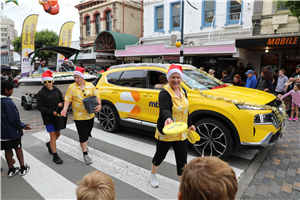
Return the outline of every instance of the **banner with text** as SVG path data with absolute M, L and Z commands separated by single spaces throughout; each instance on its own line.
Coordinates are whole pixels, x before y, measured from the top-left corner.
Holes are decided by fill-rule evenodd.
M 38 15 L 30 15 L 24 20 L 23 25 L 21 38 L 22 43 L 21 44 L 21 76 L 27 76 L 33 72 L 34 70 L 34 66 L 30 64 L 33 57 L 33 56 L 30 58 L 28 58 L 29 53 L 33 52 L 35 50 L 34 41 L 37 23 L 38 21 Z
M 73 27 L 75 23 L 76 22 L 65 22 L 67 23 L 63 24 L 60 31 L 59 40 L 58 46 L 62 46 L 69 47 L 71 46 L 72 37 L 72 33 Z M 64 56 L 60 54 L 57 54 L 57 57 L 56 70 L 59 71 L 59 67 L 64 61 Z

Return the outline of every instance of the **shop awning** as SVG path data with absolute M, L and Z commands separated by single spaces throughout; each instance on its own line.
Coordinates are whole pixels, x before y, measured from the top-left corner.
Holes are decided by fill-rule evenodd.
M 270 50 L 299 50 L 300 48 L 300 35 L 297 36 L 293 35 L 271 35 L 273 36 L 269 36 L 246 38 L 240 38 L 236 39 L 235 45 L 237 48 L 241 48 L 252 51 L 263 51 L 267 49 Z
M 11 69 L 10 66 L 2 65 L 1 64 L 1 69 Z
M 94 51 L 97 52 L 111 52 L 117 50 L 125 50 L 125 46 L 128 45 L 133 45 L 137 43 L 139 41 L 137 37 L 133 35 L 115 32 L 109 31 L 103 31 L 99 33 L 95 40 L 94 45 Z

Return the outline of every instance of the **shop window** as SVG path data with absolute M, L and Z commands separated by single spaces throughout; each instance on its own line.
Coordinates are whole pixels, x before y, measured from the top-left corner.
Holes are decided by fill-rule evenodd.
M 169 34 L 171 31 L 180 30 L 181 22 L 181 5 L 180 1 L 176 1 L 178 2 L 174 2 L 170 3 L 170 27 Z
M 154 32 L 164 32 L 164 6 L 162 5 L 158 5 L 160 6 L 155 6 L 154 9 L 154 18 L 155 16 L 154 23 Z
M 202 30 L 204 26 L 205 27 L 211 27 L 212 23 L 215 24 L 214 17 L 215 13 L 216 3 L 215 1 L 211 1 L 205 0 L 206 1 L 202 1 L 202 10 L 203 8 L 202 16 L 202 20 L 200 29 Z
M 225 26 L 232 24 L 238 24 L 242 25 L 242 15 L 243 1 L 241 0 L 230 0 L 232 1 L 227 1 L 227 9 L 226 22 Z
M 279 7 L 275 6 L 277 7 L 277 11 L 288 11 L 289 9 L 289 7 L 281 6 Z
M 107 31 L 112 31 L 112 24 L 111 11 L 107 11 L 106 14 L 106 27 Z
M 86 36 L 89 37 L 90 35 L 90 17 L 88 17 L 90 16 L 86 17 Z
M 97 36 L 101 31 L 100 20 L 100 14 L 96 14 L 95 17 L 96 22 L 95 20 L 95 27 L 96 25 L 95 29 L 96 27 L 96 32 Z

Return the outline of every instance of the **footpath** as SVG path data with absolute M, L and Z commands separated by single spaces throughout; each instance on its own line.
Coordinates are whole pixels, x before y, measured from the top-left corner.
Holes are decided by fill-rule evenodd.
M 286 120 L 287 125 L 283 133 L 282 139 L 278 140 L 276 144 L 272 146 L 266 154 L 265 153 L 266 157 L 261 160 L 260 165 L 253 177 L 241 177 L 244 178 L 249 178 L 250 182 L 249 185 L 242 189 L 242 193 L 238 191 L 237 199 L 261 199 L 265 200 L 269 199 L 288 200 L 300 200 L 300 121 L 296 122 L 294 121 L 290 121 Z

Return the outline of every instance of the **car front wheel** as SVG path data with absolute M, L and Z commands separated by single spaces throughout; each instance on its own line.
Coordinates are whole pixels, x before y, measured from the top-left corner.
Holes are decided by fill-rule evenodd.
M 98 117 L 101 126 L 103 129 L 104 130 L 108 132 L 114 132 L 118 130 L 120 125 L 119 126 L 119 121 L 118 116 L 115 111 L 111 106 L 106 104 L 106 105 L 103 106 L 99 114 L 99 119 Z
M 233 143 L 232 142 L 232 137 L 227 127 L 222 123 L 214 119 L 208 118 L 206 119 L 202 119 L 198 121 L 195 125 L 197 133 L 200 135 L 201 139 L 193 145 L 193 147 L 196 151 L 198 153 L 202 156 L 214 156 L 218 157 L 222 159 L 226 158 L 229 154 L 231 152 Z

